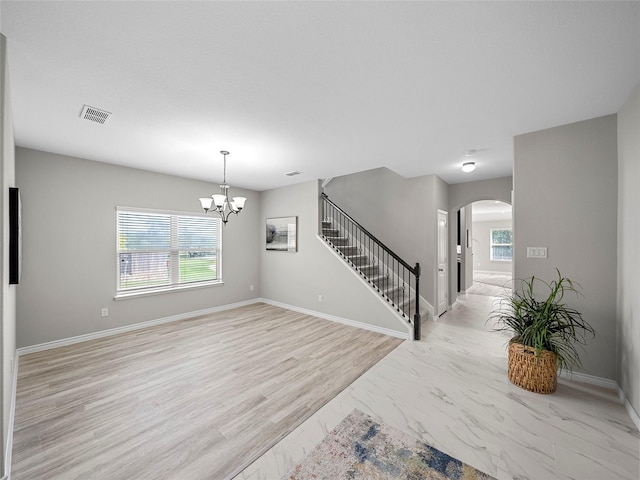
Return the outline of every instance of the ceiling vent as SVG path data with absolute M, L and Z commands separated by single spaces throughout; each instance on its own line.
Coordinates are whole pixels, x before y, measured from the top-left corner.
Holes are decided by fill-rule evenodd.
M 284 175 L 289 176 L 291 177 L 294 176 L 301 174 L 301 172 L 297 171 L 293 171 L 289 172 Z
M 93 107 L 84 104 L 80 117 L 83 119 L 98 123 L 103 124 L 107 123 L 112 114 L 109 112 Z

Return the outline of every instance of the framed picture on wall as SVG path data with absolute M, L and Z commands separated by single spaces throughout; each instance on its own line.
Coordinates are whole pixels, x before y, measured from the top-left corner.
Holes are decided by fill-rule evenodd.
M 279 217 L 266 219 L 266 233 L 265 242 L 266 250 L 276 251 L 293 252 L 297 252 L 297 217 Z

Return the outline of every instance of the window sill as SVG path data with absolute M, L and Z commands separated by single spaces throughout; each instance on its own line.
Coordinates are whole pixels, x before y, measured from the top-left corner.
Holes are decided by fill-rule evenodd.
M 214 286 L 220 286 L 225 284 L 222 280 L 218 280 L 210 282 L 202 283 L 191 285 L 185 285 L 142 290 L 138 291 L 130 291 L 119 292 L 114 296 L 114 300 L 124 300 L 132 298 L 137 298 L 146 296 L 157 295 L 203 288 Z

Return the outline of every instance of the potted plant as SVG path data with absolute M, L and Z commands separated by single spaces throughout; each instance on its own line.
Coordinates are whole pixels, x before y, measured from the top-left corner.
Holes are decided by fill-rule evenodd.
M 521 281 L 520 289 L 500 297 L 488 320 L 494 320 L 496 331 L 513 331 L 514 337 L 509 341 L 508 360 L 508 375 L 511 382 L 520 387 L 538 393 L 551 393 L 556 390 L 558 368 L 570 370 L 581 365 L 577 346 L 586 344 L 587 333 L 595 338 L 595 331 L 576 309 L 567 306 L 564 302 L 565 295 L 570 293 L 580 297 L 579 284 L 561 275 L 560 271 L 556 269 L 558 278 L 548 283 L 534 276 Z M 535 287 L 542 288 L 542 292 Z

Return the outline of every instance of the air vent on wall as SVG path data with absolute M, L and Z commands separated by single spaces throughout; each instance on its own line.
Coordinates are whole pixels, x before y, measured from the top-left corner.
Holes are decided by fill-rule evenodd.
M 296 171 L 292 171 L 284 174 L 287 176 L 295 176 L 301 174 L 301 172 Z
M 112 114 L 109 112 L 93 107 L 84 104 L 80 117 L 83 119 L 102 124 L 106 124 Z

